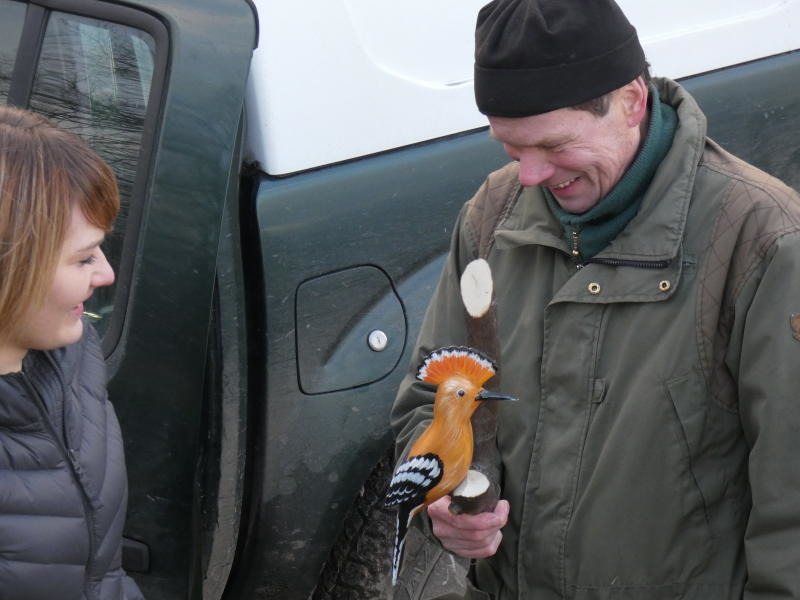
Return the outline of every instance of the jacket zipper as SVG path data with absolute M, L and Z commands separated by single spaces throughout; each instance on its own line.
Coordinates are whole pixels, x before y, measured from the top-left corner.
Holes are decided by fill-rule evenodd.
M 80 494 L 84 507 L 88 537 L 88 559 L 84 582 L 84 593 L 86 594 L 89 588 L 90 567 L 94 560 L 94 542 L 93 538 L 94 520 L 90 502 L 87 494 L 78 477 L 73 452 L 67 448 L 56 433 L 43 400 L 24 371 L 21 373 L 23 382 L 34 400 L 46 429 L 52 437 L 64 460 L 69 469 L 70 474 Z
M 576 262 L 576 266 L 579 270 L 588 264 L 598 264 L 610 266 L 624 266 L 645 269 L 665 269 L 671 264 L 670 260 L 649 261 L 606 258 L 591 258 L 585 261 L 581 262 L 579 247 L 579 232 L 573 229 L 571 235 L 572 243 L 570 252 L 572 257 Z
M 645 261 L 620 259 L 606 258 L 591 258 L 583 264 L 599 264 L 611 266 L 626 266 L 645 269 L 665 269 L 671 264 L 671 260 Z
M 572 243 L 571 254 L 574 260 L 578 261 L 580 265 L 579 269 L 582 264 L 580 264 L 579 239 L 579 232 L 573 228 L 571 238 L 572 236 Z

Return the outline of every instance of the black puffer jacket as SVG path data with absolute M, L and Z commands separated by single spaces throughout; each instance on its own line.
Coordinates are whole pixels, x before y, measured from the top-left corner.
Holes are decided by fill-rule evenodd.
M 4 600 L 129 600 L 141 598 L 139 590 L 121 569 L 121 539 L 127 504 L 127 481 L 120 429 L 112 406 L 107 400 L 105 367 L 96 331 L 86 323 L 83 338 L 76 344 L 49 352 L 31 351 L 24 360 L 22 372 L 0 376 L 0 597 Z

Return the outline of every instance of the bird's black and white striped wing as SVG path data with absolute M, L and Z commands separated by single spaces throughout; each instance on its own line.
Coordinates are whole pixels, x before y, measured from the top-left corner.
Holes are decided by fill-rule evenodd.
M 437 455 L 428 452 L 428 454 L 411 457 L 397 467 L 391 481 L 386 495 L 385 504 L 388 507 L 404 505 L 412 509 L 423 503 L 426 495 L 441 480 L 443 473 L 443 463 Z
M 441 460 L 437 455 L 431 453 L 407 459 L 397 467 L 389 486 L 385 501 L 387 507 L 398 506 L 396 529 L 396 539 L 392 563 L 392 585 L 396 584 L 403 555 L 404 542 L 410 520 L 423 505 L 427 492 L 437 485 L 443 474 L 443 465 Z

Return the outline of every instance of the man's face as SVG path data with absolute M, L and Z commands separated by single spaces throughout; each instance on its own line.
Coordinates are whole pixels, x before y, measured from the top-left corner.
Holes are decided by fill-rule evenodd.
M 608 113 L 601 117 L 584 110 L 560 109 L 543 114 L 520 118 L 489 117 L 493 137 L 502 143 L 508 155 L 519 163 L 519 180 L 522 185 L 528 187 L 539 185 L 547 187 L 564 210 L 576 214 L 584 213 L 596 205 L 618 182 L 634 158 L 641 138 L 639 126 L 646 112 L 646 90 L 643 103 L 636 103 L 634 96 L 626 92 L 626 87 L 613 93 Z

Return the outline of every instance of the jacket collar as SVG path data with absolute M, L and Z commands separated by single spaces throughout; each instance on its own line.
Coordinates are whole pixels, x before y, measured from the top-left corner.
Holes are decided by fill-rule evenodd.
M 679 121 L 672 146 L 657 171 L 644 197 L 639 211 L 626 227 L 597 257 L 641 261 L 671 260 L 679 256 L 696 171 L 704 148 L 706 131 L 706 119 L 693 98 L 678 84 L 669 79 L 654 79 L 661 101 L 670 105 L 677 111 Z M 524 188 L 508 217 L 499 225 L 495 235 L 497 249 L 506 249 L 529 244 L 545 245 L 569 253 L 561 226 L 549 210 L 541 188 Z

